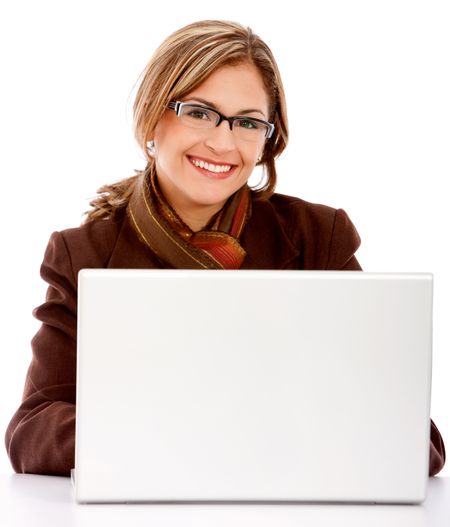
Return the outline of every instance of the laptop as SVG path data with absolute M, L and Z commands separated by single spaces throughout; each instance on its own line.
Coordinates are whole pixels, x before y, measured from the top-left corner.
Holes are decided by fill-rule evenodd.
M 425 499 L 429 457 L 432 329 L 432 275 L 304 271 L 90 270 L 79 273 L 75 493 L 77 502 L 142 502 L 239 501 L 419 503 Z

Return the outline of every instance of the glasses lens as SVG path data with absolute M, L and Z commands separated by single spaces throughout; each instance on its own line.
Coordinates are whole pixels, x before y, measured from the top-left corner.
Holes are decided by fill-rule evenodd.
M 211 128 L 215 127 L 220 118 L 218 114 L 214 111 L 210 109 L 197 105 L 184 104 L 180 107 L 179 116 L 184 124 L 196 128 Z
M 233 130 L 236 135 L 240 138 L 244 140 L 253 141 L 257 141 L 267 136 L 268 130 L 268 126 L 264 123 L 260 121 L 254 119 L 248 118 L 238 118 L 233 121 Z

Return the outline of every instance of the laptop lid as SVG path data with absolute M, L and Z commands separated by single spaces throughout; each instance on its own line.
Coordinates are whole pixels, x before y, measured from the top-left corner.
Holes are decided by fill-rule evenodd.
M 76 455 L 76 499 L 80 502 L 219 500 L 262 500 L 419 502 L 425 498 L 429 453 L 432 311 L 432 276 L 428 274 L 376 274 L 355 272 L 124 270 L 81 270 L 79 277 Z

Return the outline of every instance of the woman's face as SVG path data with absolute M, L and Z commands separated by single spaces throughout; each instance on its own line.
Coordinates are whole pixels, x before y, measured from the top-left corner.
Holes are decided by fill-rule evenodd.
M 185 222 L 194 230 L 198 230 L 206 224 L 211 216 L 217 212 L 231 195 L 247 182 L 256 163 L 264 148 L 265 138 L 261 137 L 256 141 L 248 141 L 237 138 L 227 122 L 223 121 L 218 127 L 207 129 L 192 128 L 183 123 L 172 109 L 167 109 L 156 127 L 154 136 L 156 169 L 159 184 L 167 200 Z M 243 115 L 259 119 L 269 120 L 269 101 L 261 76 L 256 68 L 248 63 L 235 66 L 226 66 L 217 70 L 193 91 L 183 98 L 183 102 L 193 102 L 214 108 L 226 116 Z M 219 172 L 198 166 L 200 161 L 220 167 Z

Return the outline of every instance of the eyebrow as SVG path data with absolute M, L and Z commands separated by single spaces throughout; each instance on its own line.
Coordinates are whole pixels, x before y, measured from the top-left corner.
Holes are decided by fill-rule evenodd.
M 218 107 L 213 102 L 205 100 L 205 99 L 197 97 L 193 96 L 195 97 L 189 97 L 190 101 L 191 100 L 197 101 L 218 111 L 220 111 Z M 252 113 L 254 112 L 259 113 L 265 118 L 266 118 L 264 112 L 258 109 L 254 109 L 250 108 L 248 109 L 244 109 L 239 111 L 236 115 L 243 115 L 248 113 Z

